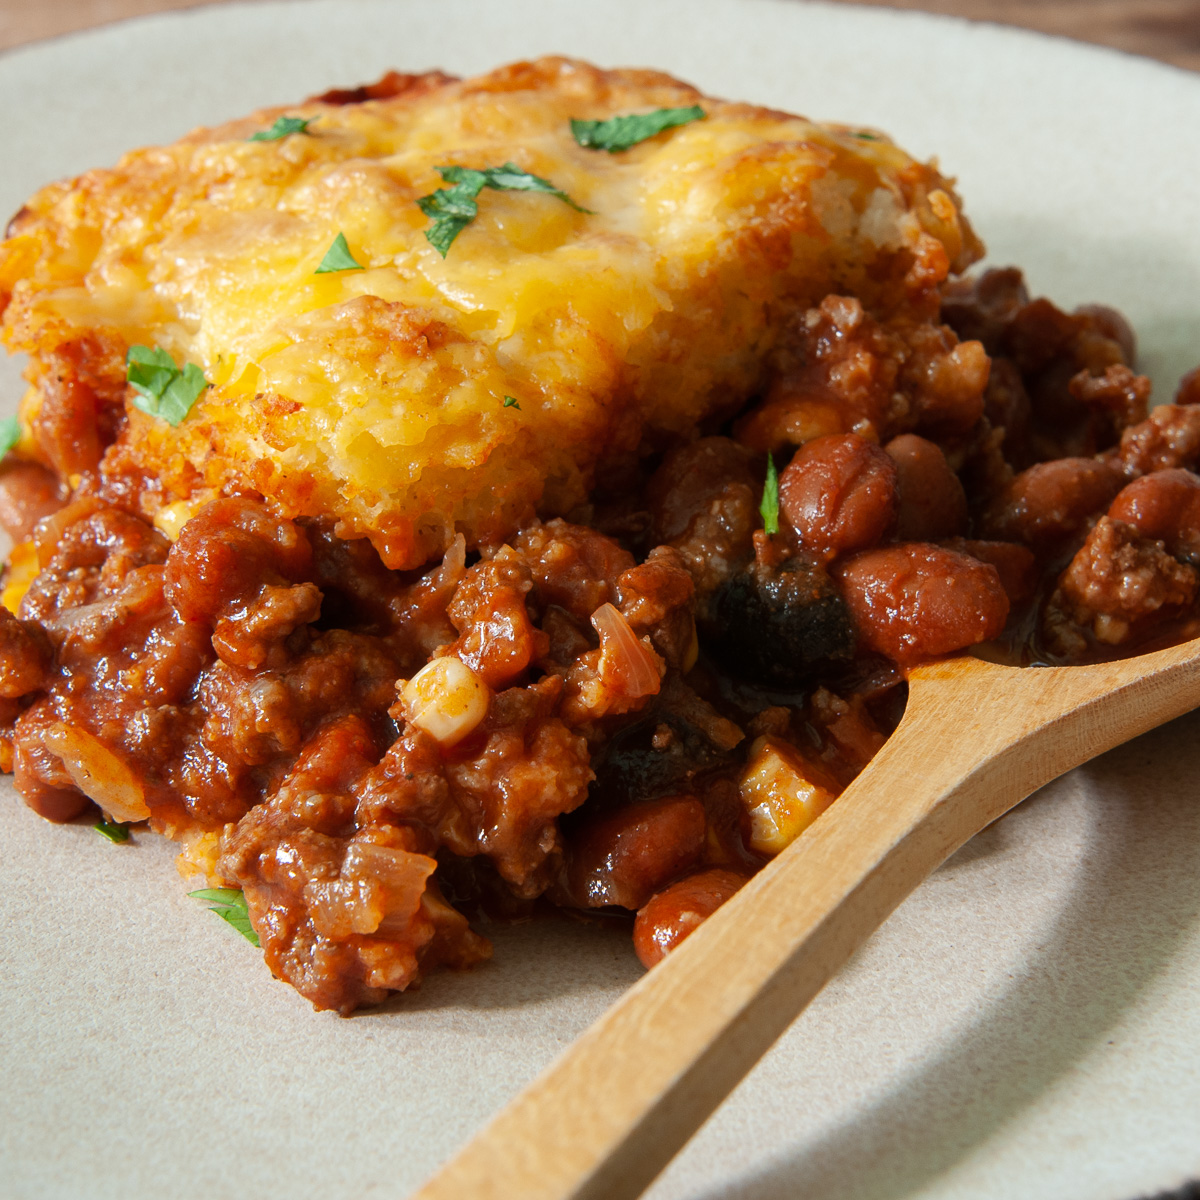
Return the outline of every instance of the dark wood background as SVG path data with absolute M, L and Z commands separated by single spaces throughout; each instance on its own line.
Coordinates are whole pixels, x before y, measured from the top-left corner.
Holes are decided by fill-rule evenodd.
M 926 10 L 1021 26 L 1101 44 L 1152 57 L 1193 69 L 1200 69 L 1200 0 L 859 0 L 876 6 Z M 195 7 L 204 0 L 0 0 L 0 50 L 77 29 L 87 28 L 121 18 L 163 10 Z

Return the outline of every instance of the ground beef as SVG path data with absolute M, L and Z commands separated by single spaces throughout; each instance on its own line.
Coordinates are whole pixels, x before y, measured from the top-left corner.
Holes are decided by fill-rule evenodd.
M 1141 537 L 1132 526 L 1105 516 L 1100 519 L 1061 577 L 1046 614 L 1047 642 L 1065 657 L 1082 657 L 1089 647 L 1081 632 L 1106 645 L 1123 645 L 1150 626 L 1181 614 L 1195 602 L 1200 578 L 1195 567 L 1177 561 L 1160 543 Z
M 1019 273 L 1000 270 L 904 311 L 870 312 L 855 298 L 827 296 L 779 343 L 759 396 L 723 429 L 624 456 L 573 520 L 529 520 L 510 540 L 469 551 L 461 536 L 425 571 L 390 571 L 367 540 L 345 540 L 329 519 L 284 520 L 255 493 L 221 496 L 197 509 L 170 540 L 146 518 L 162 503 L 154 484 L 104 454 L 123 411 L 122 347 L 95 340 L 69 345 L 55 361 L 32 432 L 41 462 L 10 459 L 0 468 L 0 524 L 19 540 L 0 610 L 0 759 L 28 804 L 52 821 L 88 814 L 148 826 L 185 843 L 184 865 L 212 885 L 241 889 L 269 967 L 317 1006 L 345 1013 L 412 985 L 434 966 L 471 967 L 491 953 L 480 923 L 546 903 L 625 914 L 643 962 L 656 962 L 807 826 L 868 763 L 903 714 L 904 674 L 930 659 L 991 641 L 990 655 L 1072 662 L 1184 633 L 1196 619 L 1200 576 L 1200 385 L 1185 379 L 1175 403 L 1147 413 L 1148 382 L 1133 371 L 1133 335 L 1110 309 L 1064 311 L 1027 295 Z

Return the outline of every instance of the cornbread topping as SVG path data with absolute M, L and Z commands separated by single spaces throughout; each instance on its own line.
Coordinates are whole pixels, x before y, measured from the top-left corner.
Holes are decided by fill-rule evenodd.
M 909 668 L 972 647 L 1019 661 L 1075 662 L 1194 633 L 1200 584 L 1200 376 L 1153 413 L 1124 319 L 1099 306 L 1068 313 L 1029 295 L 1014 269 L 958 279 L 983 253 L 949 181 L 879 134 L 716 100 L 663 75 L 546 58 L 460 82 L 443 74 L 397 75 L 197 133 L 39 192 L 14 219 L 0 248 L 0 329 L 9 348 L 30 354 L 29 386 L 0 471 L 0 522 L 14 537 L 0 608 L 0 758 L 27 804 L 52 821 L 88 816 L 114 842 L 143 824 L 182 843 L 181 868 L 232 925 L 260 943 L 270 968 L 319 1007 L 347 1012 L 409 986 L 437 963 L 467 967 L 489 956 L 486 924 L 546 906 L 632 914 L 636 952 L 653 964 L 832 805 L 901 718 Z

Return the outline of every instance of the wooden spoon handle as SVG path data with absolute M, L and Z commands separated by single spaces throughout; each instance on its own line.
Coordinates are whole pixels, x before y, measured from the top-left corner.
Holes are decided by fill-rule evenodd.
M 1200 654 L 1195 644 L 1138 660 L 1161 660 L 1139 675 L 1116 663 L 1106 668 L 1022 671 L 961 659 L 917 673 L 904 722 L 870 766 L 820 820 L 632 989 L 419 1192 L 414 1200 L 620 1200 L 638 1195 L 805 1006 L 901 901 L 961 844 L 1042 784 L 1085 759 L 1189 709 L 1200 699 Z

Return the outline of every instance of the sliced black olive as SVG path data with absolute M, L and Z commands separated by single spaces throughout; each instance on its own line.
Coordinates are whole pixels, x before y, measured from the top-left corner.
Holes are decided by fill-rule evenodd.
M 588 812 L 595 806 L 615 805 L 687 791 L 696 777 L 732 760 L 731 751 L 715 745 L 705 733 L 667 705 L 656 703 L 644 718 L 618 731 L 593 760 L 595 778 L 589 789 Z M 667 739 L 662 737 L 664 730 L 669 732 Z
M 852 658 L 856 640 L 848 612 L 832 580 L 819 562 L 796 556 L 774 569 L 757 563 L 726 581 L 712 598 L 700 630 L 702 644 L 727 671 L 739 677 L 780 684 L 795 684 L 810 676 L 817 666 Z

